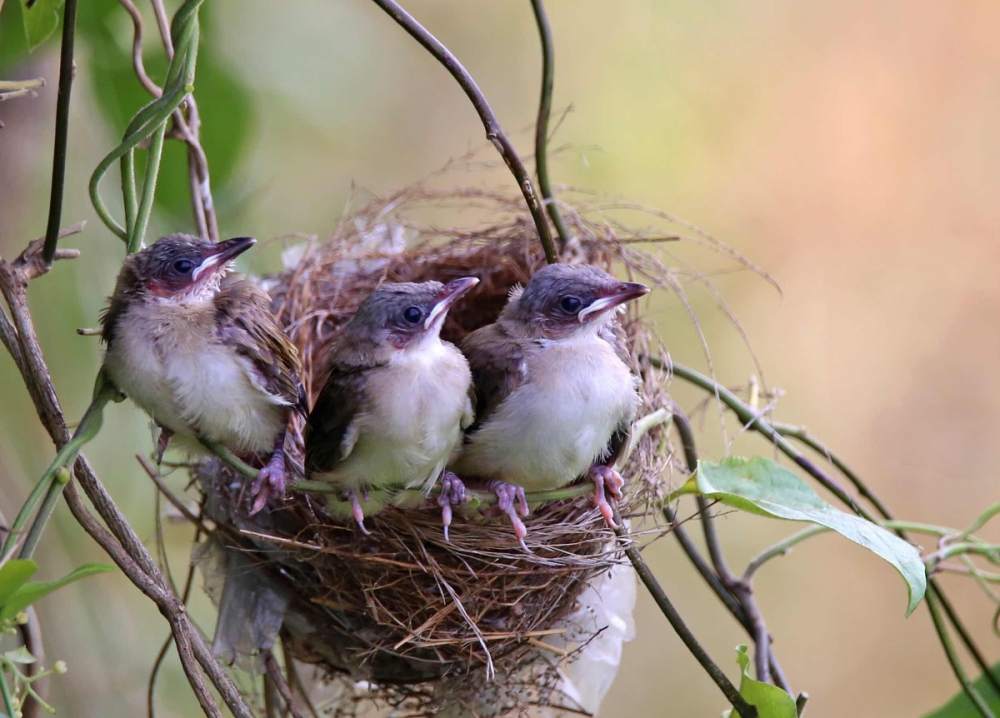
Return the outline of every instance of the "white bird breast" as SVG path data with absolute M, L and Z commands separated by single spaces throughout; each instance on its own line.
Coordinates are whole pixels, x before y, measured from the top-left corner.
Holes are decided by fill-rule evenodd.
M 105 356 L 105 364 L 115 384 L 158 423 L 183 437 L 197 434 L 222 444 L 235 451 L 266 452 L 272 450 L 276 435 L 282 429 L 285 400 L 261 390 L 252 380 L 253 368 L 249 361 L 239 356 L 218 339 L 210 313 L 211 305 L 197 309 L 147 304 L 129 308 L 118 324 L 116 335 Z

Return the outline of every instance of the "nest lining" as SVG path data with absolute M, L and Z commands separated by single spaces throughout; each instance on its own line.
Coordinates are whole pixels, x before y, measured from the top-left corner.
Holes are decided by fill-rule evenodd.
M 366 520 L 371 536 L 325 513 L 321 496 L 294 492 L 270 511 L 251 519 L 242 479 L 214 458 L 195 469 L 205 496 L 205 514 L 217 524 L 213 540 L 242 554 L 288 599 L 281 632 L 286 654 L 349 682 L 365 681 L 364 698 L 394 707 L 399 715 L 442 715 L 483 701 L 484 678 L 490 681 L 489 715 L 513 714 L 530 705 L 559 705 L 579 711 L 559 688 L 559 665 L 590 639 L 577 631 L 569 649 L 552 648 L 550 637 L 565 636 L 579 596 L 590 583 L 622 562 L 612 534 L 588 496 L 537 505 L 525 520 L 531 554 L 521 549 L 506 518 L 486 519 L 474 511 L 456 512 L 449 543 L 444 540 L 437 506 L 390 507 Z M 331 238 L 293 247 L 287 271 L 265 281 L 274 309 L 301 353 L 305 389 L 314 398 L 327 373 L 330 345 L 363 299 L 382 281 L 447 281 L 473 275 L 481 281 L 450 313 L 441 336 L 457 344 L 468 332 L 495 320 L 515 284 L 523 283 L 545 262 L 532 224 L 519 198 L 481 190 L 436 191 L 422 185 L 370 203 L 346 217 Z M 566 216 L 575 238 L 565 253 L 569 261 L 591 263 L 609 270 L 624 268 L 628 274 L 662 287 L 674 281 L 667 266 L 618 237 L 610 224 L 598 225 L 570 212 Z M 622 515 L 640 515 L 663 494 L 663 473 L 669 462 L 665 433 L 657 425 L 639 439 L 622 473 L 627 483 Z M 659 342 L 633 308 L 622 320 L 641 373 L 642 415 L 669 404 L 662 375 L 640 359 Z M 457 204 L 481 210 L 488 219 L 473 228 L 441 229 L 413 222 L 410 211 L 419 206 Z M 290 453 L 302 459 L 302 425 L 290 433 Z M 352 715 L 358 704 L 348 699 L 336 715 Z

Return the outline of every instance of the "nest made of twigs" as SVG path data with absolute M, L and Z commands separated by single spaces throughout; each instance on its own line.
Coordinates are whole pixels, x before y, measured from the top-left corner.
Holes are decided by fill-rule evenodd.
M 565 632 L 567 620 L 578 610 L 577 598 L 590 582 L 622 561 L 610 531 L 587 495 L 535 506 L 526 521 L 530 554 L 521 549 L 507 520 L 487 520 L 478 515 L 456 515 L 449 543 L 444 540 L 439 509 L 431 504 L 414 508 L 388 508 L 367 520 L 371 535 L 326 513 L 320 495 L 294 492 L 263 517 L 249 519 L 240 477 L 214 459 L 198 468 L 208 516 L 217 523 L 216 539 L 242 551 L 286 593 L 289 603 L 282 631 L 287 655 L 367 685 L 367 696 L 394 706 L 407 715 L 446 715 L 448 706 L 481 701 L 484 686 L 491 685 L 490 716 L 522 709 L 529 704 L 558 705 L 566 699 L 557 695 L 558 675 L 546 637 Z M 456 344 L 469 332 L 495 320 L 513 287 L 526 281 L 544 261 L 534 226 L 518 197 L 479 189 L 438 191 L 423 185 L 368 203 L 345 217 L 327 240 L 310 239 L 285 251 L 286 271 L 265 281 L 274 309 L 302 356 L 305 389 L 314 398 L 327 372 L 330 346 L 361 301 L 383 281 L 446 281 L 465 276 L 479 277 L 481 283 L 453 309 L 441 335 Z M 638 250 L 635 235 L 564 209 L 573 238 L 563 250 L 564 261 L 589 263 L 663 287 L 675 283 L 671 270 L 654 255 Z M 661 495 L 664 470 L 669 461 L 665 433 L 656 425 L 639 438 L 622 472 L 628 483 L 620 508 L 623 516 L 642 514 Z M 621 318 L 641 374 L 642 415 L 668 405 L 663 378 L 643 358 L 658 342 L 635 308 Z M 427 206 L 470 208 L 484 219 L 471 227 L 441 229 L 413 220 L 413 212 Z M 301 457 L 301 426 L 296 426 L 289 443 Z

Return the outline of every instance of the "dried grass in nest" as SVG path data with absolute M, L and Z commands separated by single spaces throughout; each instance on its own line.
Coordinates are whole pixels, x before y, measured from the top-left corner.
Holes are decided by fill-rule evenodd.
M 612 536 L 587 495 L 535 506 L 526 524 L 531 554 L 521 550 L 506 519 L 486 520 L 477 515 L 456 516 L 449 543 L 444 541 L 438 508 L 390 508 L 369 519 L 370 537 L 327 516 L 318 496 L 293 492 L 282 506 L 263 518 L 248 518 L 239 478 L 216 460 L 197 469 L 207 496 L 206 511 L 219 527 L 215 534 L 224 544 L 245 551 L 291 598 L 282 634 L 289 655 L 354 680 L 369 681 L 367 696 L 397 708 L 400 715 L 447 715 L 448 704 L 471 706 L 491 679 L 490 715 L 506 714 L 533 704 L 565 704 L 566 696 L 557 696 L 559 652 L 546 647 L 546 637 L 566 630 L 566 619 L 577 609 L 576 599 L 589 582 L 621 561 Z M 369 203 L 348 215 L 330 238 L 293 247 L 287 272 L 266 281 L 277 313 L 302 356 L 306 390 L 314 398 L 326 374 L 330 346 L 362 300 L 382 281 L 447 281 L 464 276 L 477 276 L 481 283 L 452 310 L 442 336 L 457 344 L 466 333 L 495 320 L 514 285 L 525 282 L 544 261 L 536 234 L 519 197 L 482 190 L 438 191 L 422 185 Z M 568 210 L 565 215 L 574 237 L 564 254 L 568 261 L 591 263 L 663 287 L 678 282 L 669 267 L 637 248 L 635 233 L 624 236 L 610 221 L 598 224 Z M 622 515 L 641 515 L 659 495 L 668 453 L 663 427 L 655 426 L 640 438 L 622 471 L 628 482 Z M 642 377 L 643 414 L 668 405 L 662 375 L 640 360 L 644 353 L 661 349 L 634 307 L 623 319 Z M 460 229 L 440 229 L 412 218 L 425 207 L 466 209 L 483 217 L 482 222 Z M 296 427 L 291 442 L 301 457 L 301 427 Z

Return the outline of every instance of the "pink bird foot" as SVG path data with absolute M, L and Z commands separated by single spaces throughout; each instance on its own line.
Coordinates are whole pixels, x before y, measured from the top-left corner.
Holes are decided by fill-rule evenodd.
M 495 493 L 498 499 L 498 509 L 508 516 L 521 547 L 527 552 L 532 553 L 524 541 L 527 534 L 526 528 L 520 517 L 525 517 L 530 514 L 523 487 L 495 480 L 488 482 L 487 487 Z M 518 503 L 515 509 L 515 498 Z
M 622 489 L 624 485 L 624 481 L 620 474 L 611 467 L 599 465 L 593 465 L 587 473 L 587 478 L 594 482 L 595 488 L 593 503 L 600 511 L 608 526 L 613 529 L 619 528 L 613 517 L 613 509 L 605 495 L 606 489 L 614 499 L 618 500 L 622 499 Z
M 364 526 L 364 513 L 363 508 L 359 499 L 357 491 L 352 490 L 348 492 L 352 506 L 353 516 L 358 525 L 359 529 L 366 535 L 370 535 L 370 531 Z M 362 494 L 366 503 L 369 497 L 366 489 L 362 489 Z
M 443 531 L 445 540 L 449 542 L 449 527 L 452 521 L 453 513 L 452 506 L 465 503 L 467 497 L 464 482 L 456 475 L 449 471 L 444 471 L 441 477 L 441 489 L 436 501 L 442 512 Z
M 283 451 L 275 451 L 266 466 L 260 470 L 250 492 L 255 498 L 250 512 L 251 516 L 262 510 L 269 498 L 282 496 L 285 491 L 285 483 L 286 471 L 285 460 Z
M 159 465 L 162 463 L 162 459 L 170 440 L 174 433 L 172 430 L 164 426 L 160 426 L 160 433 L 157 439 L 156 448 L 156 464 Z

